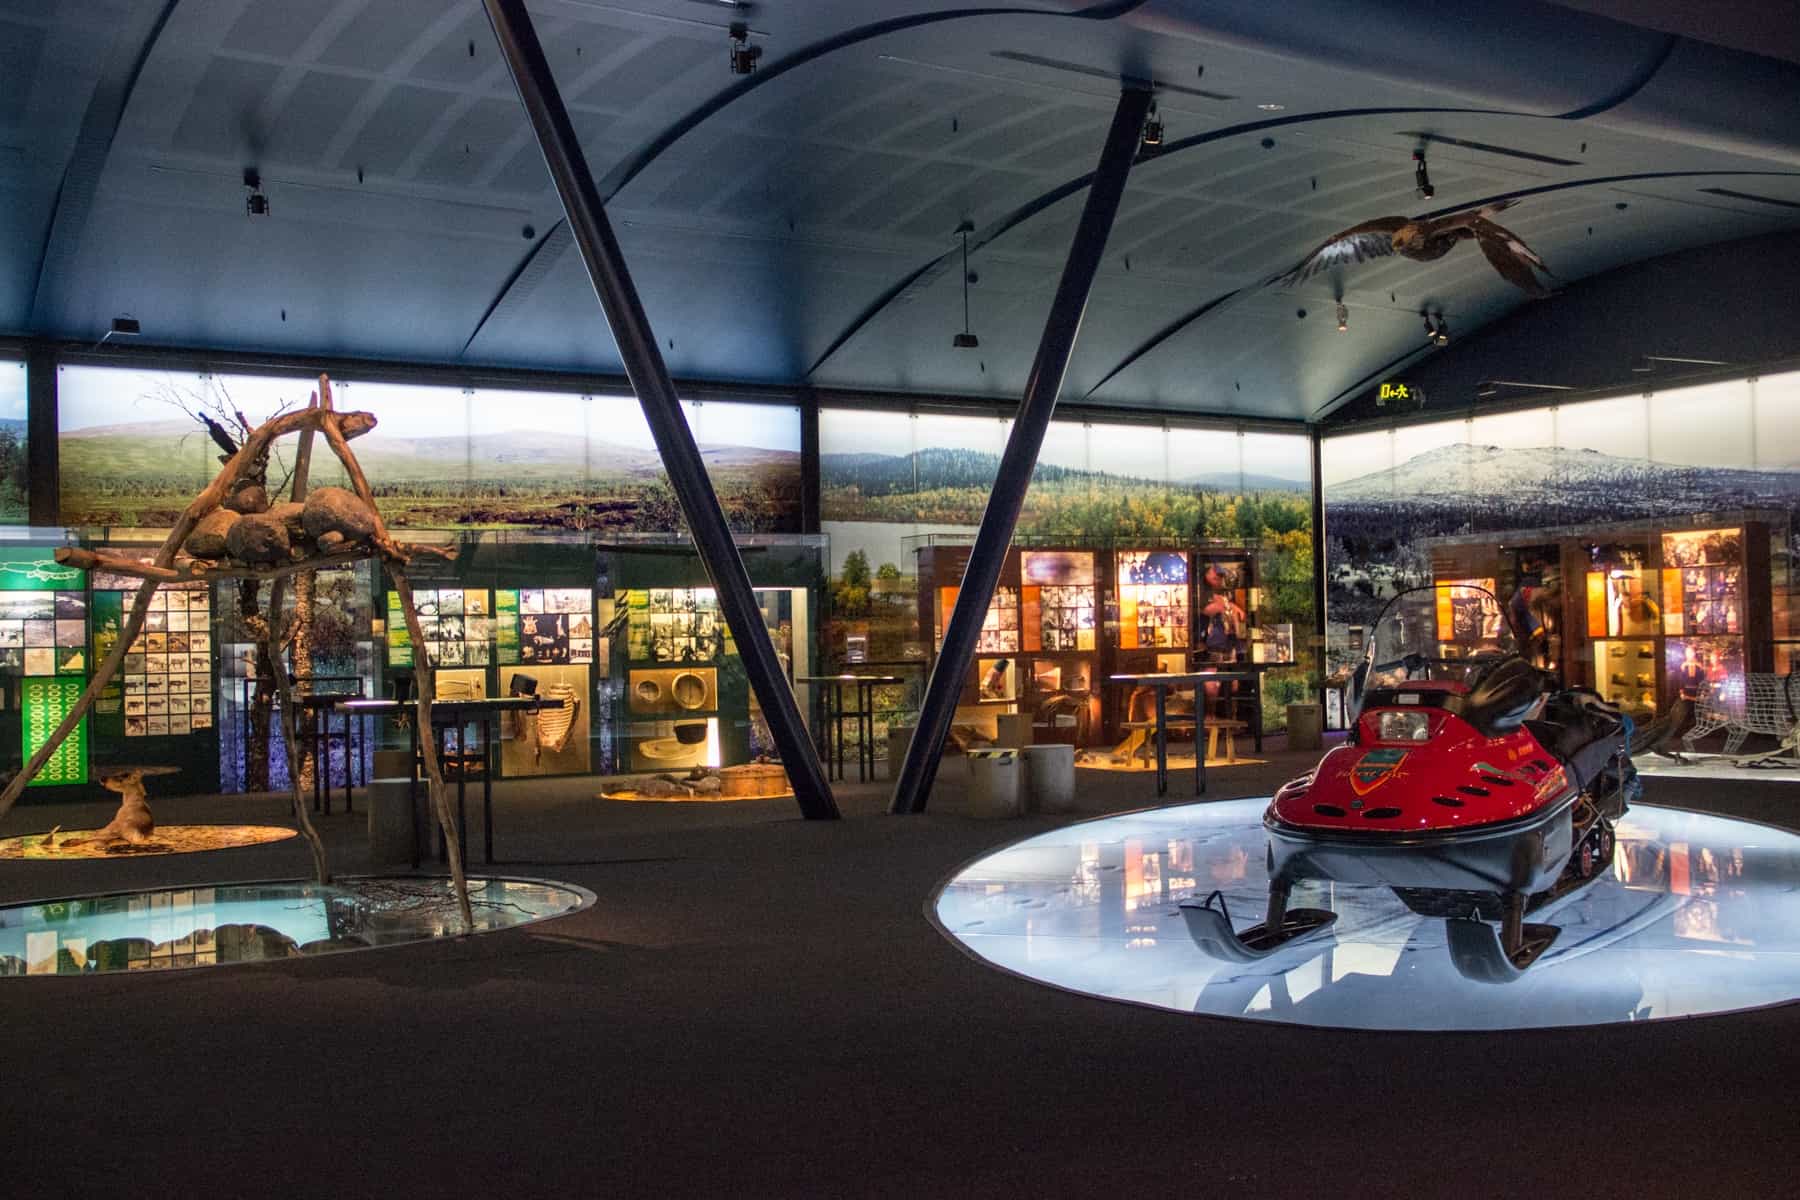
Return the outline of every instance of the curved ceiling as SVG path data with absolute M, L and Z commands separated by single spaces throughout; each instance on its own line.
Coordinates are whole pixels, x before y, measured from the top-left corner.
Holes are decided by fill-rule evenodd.
M 1388 258 L 1285 289 L 1266 284 L 1332 231 L 1369 218 L 1521 197 L 1503 219 L 1569 281 L 1693 245 L 1800 226 L 1800 67 L 1553 5 L 1132 0 L 975 6 L 902 0 L 533 0 L 532 11 L 671 370 L 687 379 L 1011 397 L 1021 391 L 1122 75 L 1155 81 L 1167 142 L 1135 167 L 1071 364 L 1064 398 L 1098 404 L 1306 419 L 1422 345 L 1420 310 L 1440 311 L 1459 338 L 1529 302 L 1467 246 L 1430 265 Z M 90 340 L 127 312 L 159 344 L 613 372 L 619 362 L 479 3 L 467 0 L 0 0 L 0 330 Z M 972 221 L 970 307 L 980 349 L 952 350 L 963 316 L 957 225 Z M 726 25 L 746 19 L 764 56 L 755 76 L 728 73 Z M 242 173 L 259 169 L 273 214 L 247 217 Z M 1436 197 L 1415 195 L 1411 151 L 1426 147 Z M 1341 335 L 1332 314 L 1340 295 L 1351 315 Z

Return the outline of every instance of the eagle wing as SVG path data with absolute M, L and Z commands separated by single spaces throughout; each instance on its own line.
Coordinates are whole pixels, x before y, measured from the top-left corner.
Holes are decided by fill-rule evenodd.
M 1392 235 L 1408 223 L 1408 217 L 1390 216 L 1373 219 L 1341 231 L 1322 243 L 1296 266 L 1273 281 L 1282 286 L 1292 286 L 1322 271 L 1394 254 Z
M 1551 291 L 1539 282 L 1532 268 L 1551 274 L 1541 257 L 1515 234 L 1487 218 L 1478 218 L 1469 225 L 1486 259 L 1503 278 L 1534 297 L 1540 298 L 1550 295 Z

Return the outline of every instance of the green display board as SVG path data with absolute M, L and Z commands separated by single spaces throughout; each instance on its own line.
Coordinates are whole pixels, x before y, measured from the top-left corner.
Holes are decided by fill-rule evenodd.
M 519 633 L 520 593 L 519 589 L 497 589 L 495 593 L 495 605 L 496 660 L 500 665 L 517 665 L 521 659 Z
M 404 611 L 397 591 L 389 590 L 386 594 L 386 644 L 389 667 L 410 667 L 414 664 L 411 638 Z
M 83 680 L 47 677 L 34 677 L 23 680 L 22 701 L 23 753 L 27 759 L 49 740 L 52 733 L 75 707 L 85 687 Z M 40 786 L 86 783 L 88 776 L 88 719 L 84 716 L 73 731 L 47 760 L 29 786 Z

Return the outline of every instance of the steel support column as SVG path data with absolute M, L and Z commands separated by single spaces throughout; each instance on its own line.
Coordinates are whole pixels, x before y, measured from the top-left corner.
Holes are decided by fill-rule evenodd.
M 839 811 L 789 685 L 780 667 L 745 569 L 681 408 L 674 386 L 604 210 L 601 199 L 523 0 L 482 0 L 539 143 L 597 295 L 621 354 L 624 369 L 640 402 L 707 573 L 805 817 L 813 819 L 837 819 Z
M 965 676 L 970 666 L 982 621 L 990 604 L 1047 428 L 1056 404 L 1092 286 L 1139 145 L 1151 93 L 1130 86 L 1120 96 L 1052 304 L 1026 386 L 927 689 L 916 728 L 889 807 L 894 814 L 924 811 Z
M 1324 728 L 1326 678 L 1331 674 L 1328 657 L 1327 616 L 1327 553 L 1322 485 L 1322 425 L 1313 421 L 1307 426 L 1310 439 L 1311 485 L 1311 536 L 1313 583 L 1313 671 L 1318 683 L 1310 700 L 1320 705 L 1320 729 Z

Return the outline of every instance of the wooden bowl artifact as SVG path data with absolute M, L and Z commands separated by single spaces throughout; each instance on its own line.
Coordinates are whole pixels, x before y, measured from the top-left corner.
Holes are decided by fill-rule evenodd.
M 706 701 L 708 689 L 704 680 L 697 673 L 685 671 L 675 677 L 671 685 L 671 693 L 675 703 L 684 709 L 693 710 L 702 707 Z

